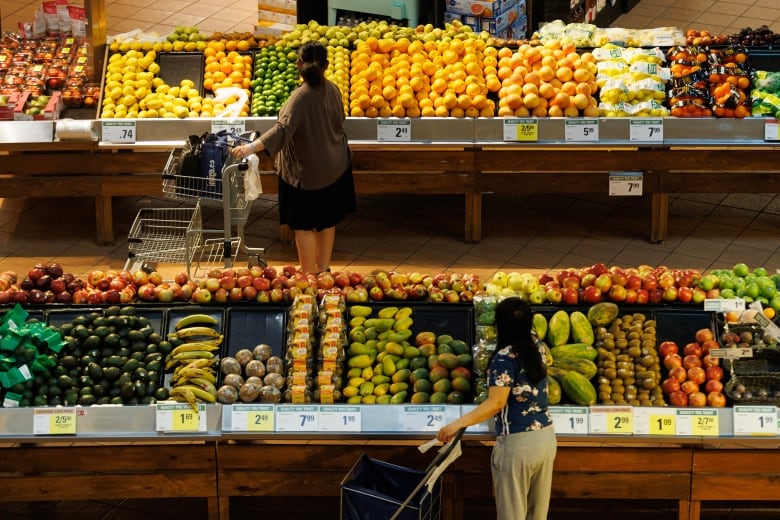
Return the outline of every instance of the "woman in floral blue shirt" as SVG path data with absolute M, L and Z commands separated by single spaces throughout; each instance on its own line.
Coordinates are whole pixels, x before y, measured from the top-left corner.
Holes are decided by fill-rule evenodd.
M 491 466 L 498 520 L 545 520 L 548 512 L 553 468 L 557 444 L 548 408 L 548 394 L 544 348 L 540 341 L 532 331 L 532 311 L 526 302 L 518 298 L 507 298 L 498 303 L 496 310 L 497 351 L 490 365 L 488 375 L 489 391 L 487 399 L 470 412 L 442 428 L 436 437 L 446 443 L 461 429 L 494 417 L 497 437 L 491 458 Z

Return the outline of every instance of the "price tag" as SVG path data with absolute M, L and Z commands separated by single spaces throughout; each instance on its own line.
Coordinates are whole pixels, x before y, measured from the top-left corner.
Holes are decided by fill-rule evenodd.
M 771 118 L 767 118 L 765 121 L 765 141 L 775 141 L 780 140 L 780 127 L 778 123 L 777 119 Z
M 33 435 L 75 435 L 77 430 L 76 427 L 76 411 L 72 406 L 67 408 L 38 408 L 34 409 L 33 418 Z
M 650 435 L 673 436 L 676 434 L 676 411 L 663 408 L 649 407 L 638 407 L 634 409 L 634 433 L 638 435 Z
M 718 414 L 717 410 L 695 409 L 681 410 L 676 410 L 677 426 L 676 435 L 715 436 L 719 436 L 719 429 Z
M 319 427 L 319 432 L 361 432 L 362 425 L 361 410 L 359 406 L 321 406 L 320 410 Z
M 505 118 L 503 121 L 503 141 L 538 142 L 538 119 L 533 118 L 529 119 Z
M 734 359 L 749 358 L 753 357 L 753 351 L 751 347 L 733 347 L 731 348 L 719 348 L 710 350 L 709 354 L 712 358 L 729 359 Z
M 243 119 L 228 120 L 224 119 L 214 119 L 211 124 L 211 133 L 217 133 L 224 130 L 228 133 L 243 134 L 246 130 L 246 121 Z
M 207 429 L 207 414 L 205 404 L 198 404 L 197 411 L 192 408 L 189 404 L 185 403 L 167 404 L 169 403 L 158 403 L 156 406 L 156 430 L 163 432 L 183 433 L 192 432 L 205 432 Z
M 411 141 L 411 120 L 407 118 L 403 119 L 377 119 L 377 140 L 381 142 L 407 142 Z
M 316 432 L 319 428 L 319 410 L 317 406 L 305 405 L 307 406 L 287 405 L 276 407 L 276 432 Z
M 587 435 L 589 427 L 588 414 L 588 407 L 553 406 L 549 408 L 550 414 L 553 420 L 555 431 L 559 434 L 568 434 Z
M 609 172 L 609 196 L 641 196 L 643 193 L 643 176 L 642 172 Z
M 137 137 L 135 121 L 102 121 L 102 126 L 101 135 L 103 141 L 116 144 L 132 144 L 136 142 Z
M 630 120 L 630 141 L 661 143 L 663 142 L 664 128 L 663 119 L 660 118 L 656 119 L 644 119 Z
M 275 424 L 275 417 L 273 405 L 235 404 L 232 407 L 232 425 L 233 431 L 266 432 L 273 432 Z
M 565 122 L 565 142 L 599 142 L 599 123 L 598 119 L 567 119 Z
M 777 408 L 774 406 L 752 406 L 734 405 L 733 412 L 734 435 L 765 436 L 776 436 L 778 432 L 777 425 Z
M 624 406 L 604 407 L 590 407 L 590 433 L 613 434 L 620 434 L 629 435 L 633 434 L 633 409 L 629 406 Z
M 445 425 L 445 406 L 424 406 L 404 406 L 403 422 L 404 424 L 404 431 L 411 432 L 435 432 Z
M 741 298 L 730 298 L 728 299 L 720 298 L 714 299 L 704 299 L 704 311 L 725 312 L 737 312 L 745 310 L 745 300 Z

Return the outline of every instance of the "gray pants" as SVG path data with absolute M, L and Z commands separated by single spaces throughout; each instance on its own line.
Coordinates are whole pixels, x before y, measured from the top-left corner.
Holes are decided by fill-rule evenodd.
M 553 425 L 539 430 L 512 434 L 498 437 L 491 458 L 492 475 L 498 520 L 546 520 L 550 501 L 553 465 L 557 450 L 557 444 Z

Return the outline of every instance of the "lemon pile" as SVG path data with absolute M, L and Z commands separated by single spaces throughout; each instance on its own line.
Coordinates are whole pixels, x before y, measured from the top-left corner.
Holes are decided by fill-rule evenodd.
M 350 54 L 349 50 L 341 46 L 328 47 L 328 56 L 329 66 L 324 76 L 336 85 L 339 89 L 342 95 L 342 100 L 345 110 L 348 115 L 349 96 Z

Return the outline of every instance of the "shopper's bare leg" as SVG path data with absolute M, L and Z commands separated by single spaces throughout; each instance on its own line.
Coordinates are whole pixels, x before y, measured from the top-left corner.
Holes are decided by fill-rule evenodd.
M 317 244 L 316 245 L 316 258 L 317 272 L 321 272 L 330 269 L 330 265 L 335 239 L 335 227 L 329 227 L 320 231 L 315 234 Z
M 295 230 L 295 241 L 301 270 L 305 273 L 316 273 L 317 261 L 318 239 L 317 237 L 318 233 L 313 230 Z

